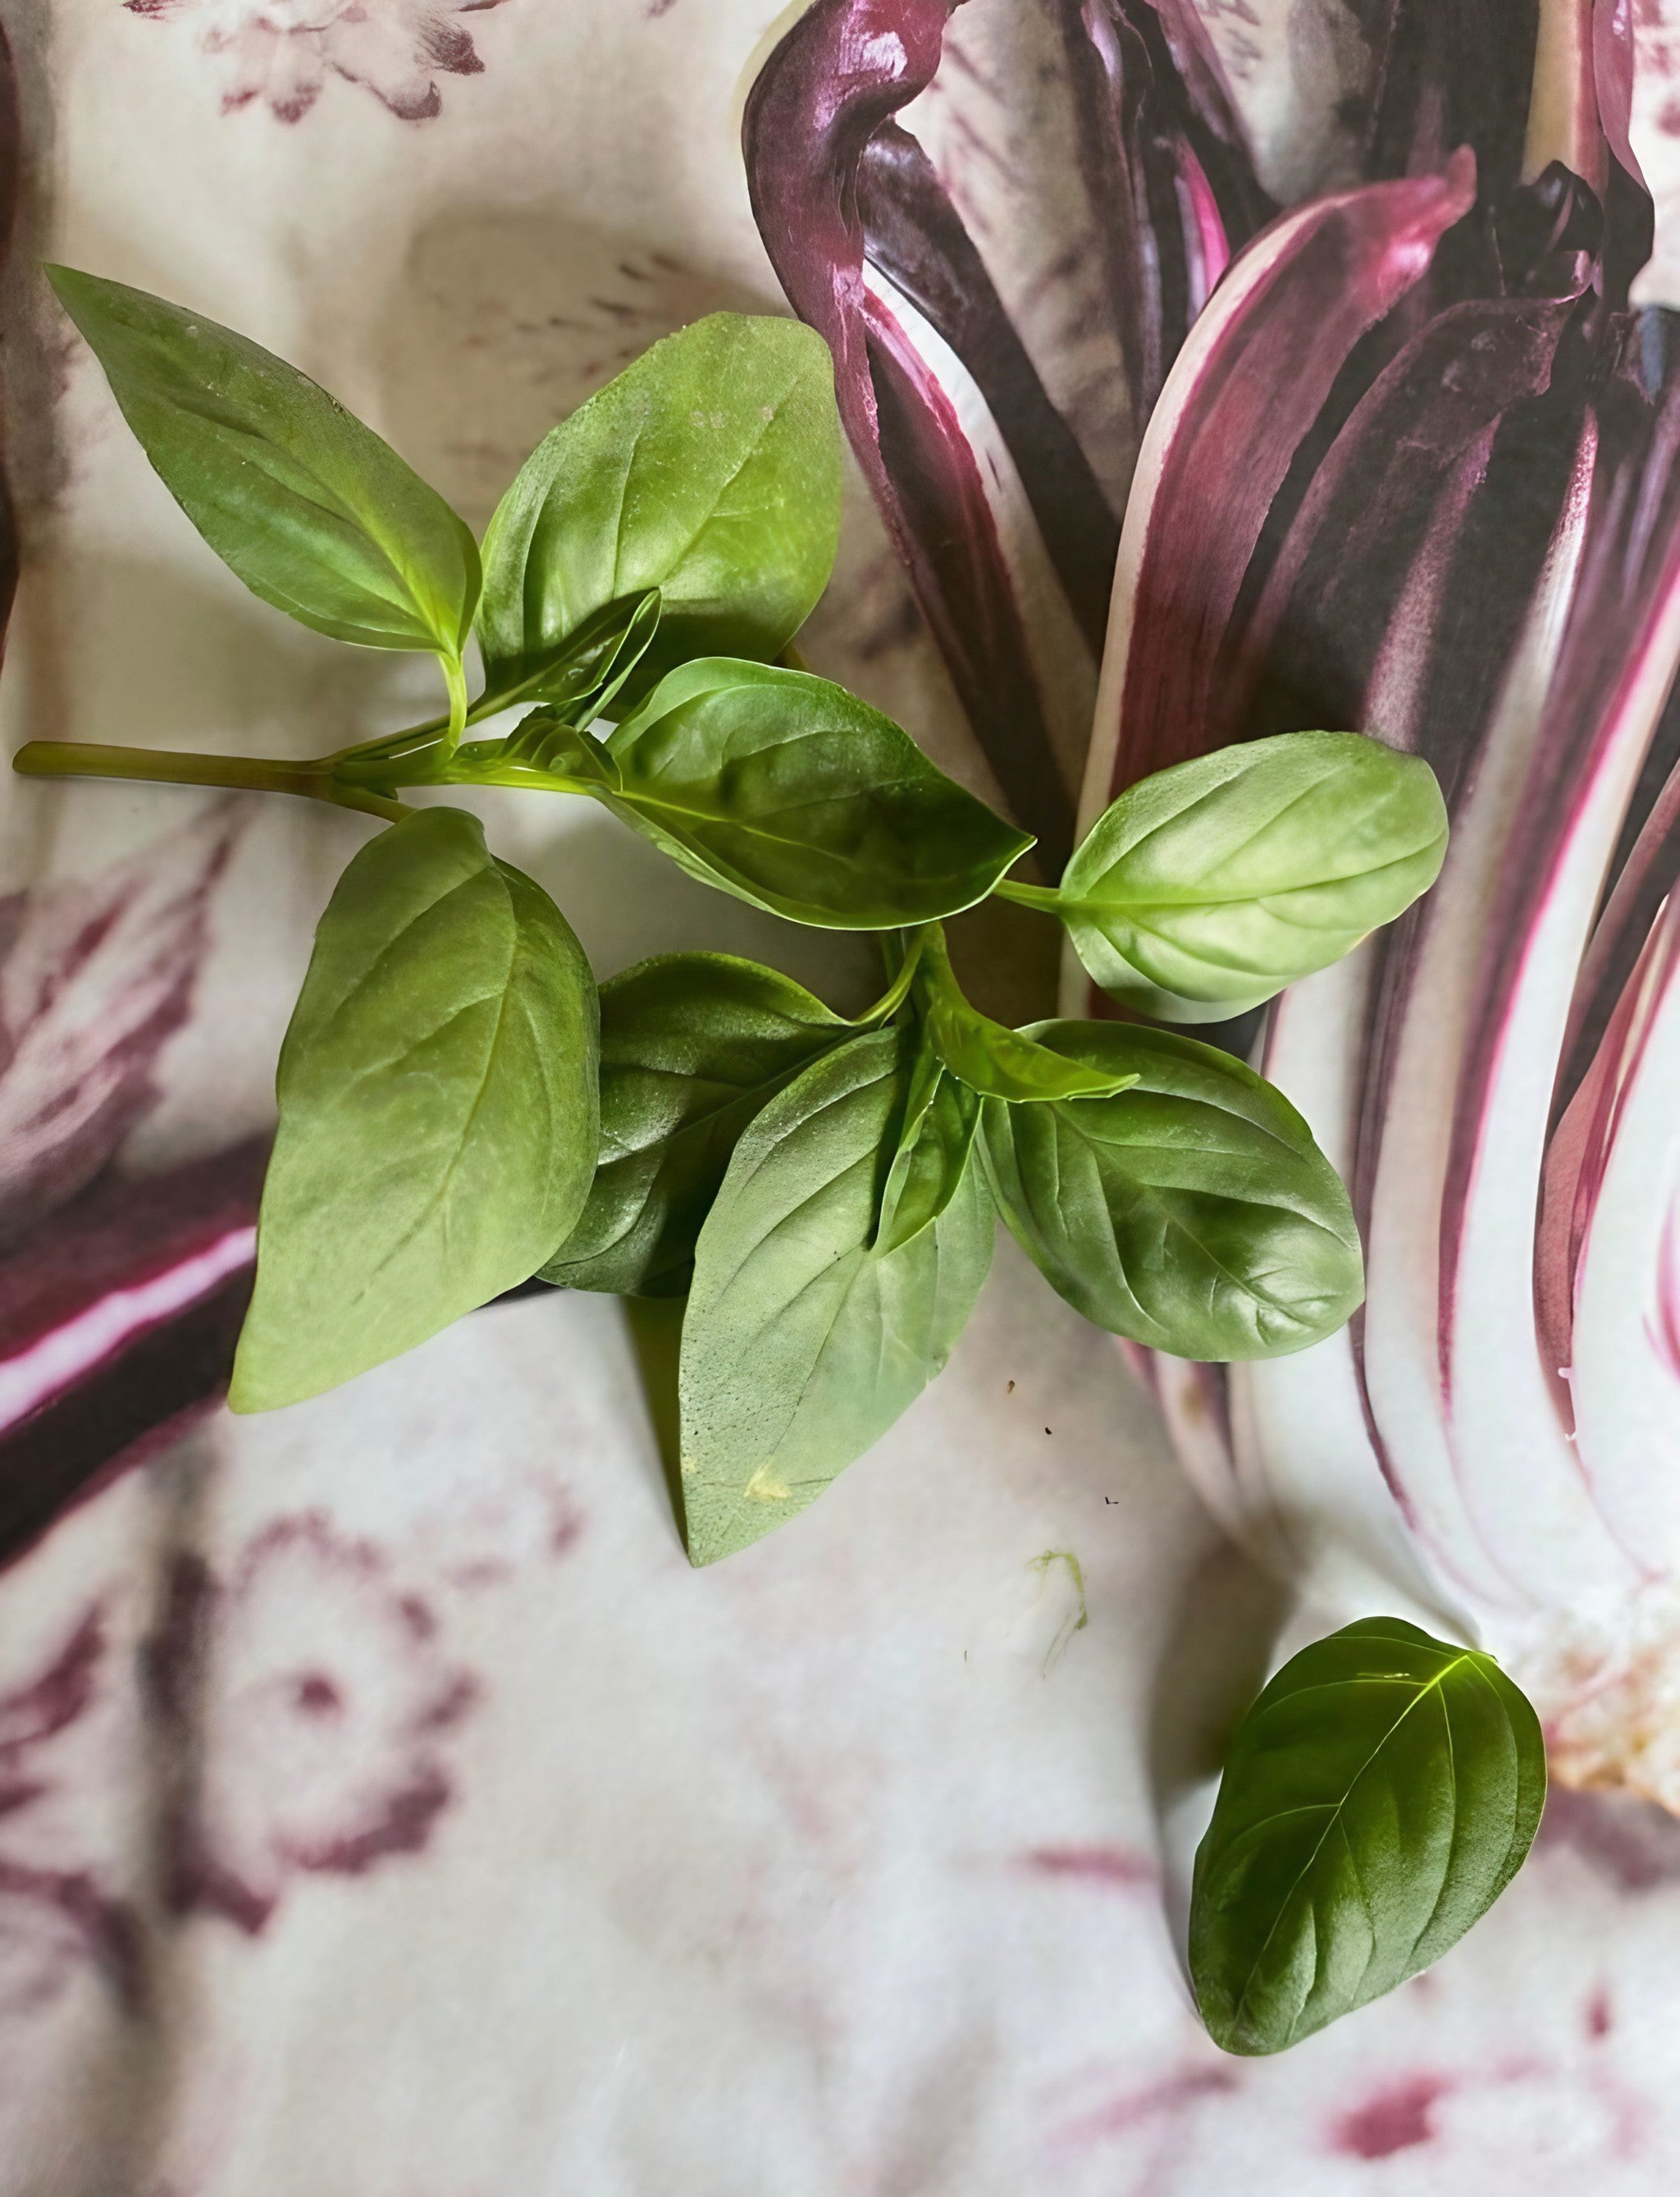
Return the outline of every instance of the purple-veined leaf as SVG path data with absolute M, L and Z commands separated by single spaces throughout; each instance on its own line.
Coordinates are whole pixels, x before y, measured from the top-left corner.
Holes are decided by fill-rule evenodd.
M 1362 133 L 1364 172 L 1376 178 L 1436 170 L 1461 144 L 1472 147 L 1490 188 L 1498 192 L 1516 180 L 1522 159 L 1540 7 L 1536 0 L 1381 0 L 1373 39 L 1374 58 Z
M 1680 1081 L 1680 900 L 1671 899 L 1629 985 L 1629 1012 L 1619 1021 L 1612 1089 L 1582 1088 L 1593 1116 L 1574 1203 L 1567 1377 L 1580 1465 L 1598 1504 L 1647 1574 L 1660 1577 L 1680 1566 L 1680 1478 L 1672 1469 L 1680 1397 L 1680 1135 L 1677 1135 L 1675 1097 Z
M 1469 1012 L 1477 1041 L 1459 1083 L 1442 1201 L 1439 1362 L 1455 1456 L 1476 1459 L 1475 1498 L 1489 1523 L 1558 1486 L 1553 1529 L 1570 1579 L 1586 1569 L 1580 1547 L 1568 1545 L 1579 1466 L 1567 1443 L 1555 1393 L 1556 1369 L 1543 1365 L 1532 1332 L 1536 1214 L 1554 1092 L 1564 1058 L 1572 994 L 1625 815 L 1680 660 L 1680 382 L 1651 401 L 1620 371 L 1594 401 L 1598 432 L 1592 499 L 1573 611 L 1544 715 L 1544 739 L 1533 749 L 1490 881 L 1489 919 Z M 1524 1545 L 1538 1547 L 1532 1523 Z
M 1600 122 L 1611 154 L 1635 183 L 1643 188 L 1646 182 L 1631 141 L 1635 61 L 1633 20 L 1635 0 L 1594 0 L 1592 13 L 1592 55 L 1595 90 Z
M 1080 155 L 1092 204 L 1104 209 L 1104 259 L 1110 313 L 1121 334 L 1135 420 L 1146 420 L 1179 349 L 1231 259 L 1276 211 L 1259 185 L 1225 75 L 1195 9 L 1180 0 L 1048 0 L 1062 29 L 1074 91 Z
M 246 817 L 238 801 L 221 801 L 95 880 L 56 881 L 10 902 L 0 957 L 0 1242 L 14 1238 L 91 1180 L 154 1099 L 154 1070 L 162 1046 L 185 1020 L 206 941 L 212 896 Z
M 1370 1425 L 1351 1328 L 1345 1328 L 1293 1357 L 1228 1367 L 1231 1412 L 1249 1545 L 1264 1554 L 1266 1537 L 1287 1551 L 1283 1568 L 1296 1576 L 1312 1575 L 1320 1591 L 1356 1605 L 1367 1601 L 1390 1607 L 1398 1587 L 1422 1614 L 1441 1609 L 1440 1585 L 1426 1574 L 1405 1528 L 1411 1522 L 1403 1490 L 1387 1475 Z M 1345 1178 L 1349 1173 L 1359 1116 L 1360 1081 L 1375 941 L 1332 966 L 1292 987 L 1270 1004 L 1256 1065 L 1303 1114 L 1324 1155 Z
M 1001 399 L 1024 452 L 1042 450 L 1048 404 L 1022 349 L 999 334 L 1005 319 L 990 287 L 973 288 L 977 254 L 944 273 L 934 264 L 957 217 L 901 131 L 863 172 L 871 142 L 933 78 L 953 0 L 818 0 L 777 46 L 752 88 L 744 122 L 744 148 L 754 212 L 773 266 L 796 311 L 826 338 L 835 357 L 837 397 L 850 442 L 986 756 L 1017 818 L 1058 864 L 1069 845 L 1072 807 L 1044 687 L 1068 652 L 1034 646 L 993 500 L 1020 501 L 1019 476 L 999 420 L 995 448 L 979 449 L 949 384 L 965 378 L 981 414 Z M 884 254 L 904 271 L 925 264 L 915 283 L 924 304 L 945 311 L 953 286 L 970 280 L 959 334 L 972 354 L 967 362 L 866 252 L 865 207 L 873 205 Z M 1100 545 L 1061 558 L 1078 579 Z M 1073 666 L 1071 709 L 1091 675 Z M 1064 472 L 1078 455 L 1070 442 L 1057 446 Z
M 1220 651 L 1272 503 L 1353 345 L 1425 273 L 1436 243 L 1473 200 L 1474 171 L 1468 158 L 1455 159 L 1447 174 L 1380 184 L 1318 200 L 1275 223 L 1233 264 L 1181 351 L 1144 438 L 1124 525 L 1082 812 L 1088 820 L 1137 779 L 1219 745 Z
M 896 124 L 887 124 L 869 140 L 859 164 L 858 190 L 867 258 L 924 318 L 961 361 L 989 410 L 1018 472 L 1023 494 L 1075 616 L 1095 658 L 1102 646 L 1119 525 L 1076 438 L 1052 403 L 960 217 L 918 142 Z

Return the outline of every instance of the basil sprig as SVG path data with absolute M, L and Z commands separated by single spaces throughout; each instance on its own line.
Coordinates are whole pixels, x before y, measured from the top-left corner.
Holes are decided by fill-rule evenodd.
M 1544 1739 L 1532 1707 L 1488 1655 L 1444 1643 L 1399 1618 L 1377 1617 L 1353 1624 L 1304 1649 L 1277 1672 L 1244 1718 L 1230 1751 L 1212 1820 L 1196 1858 L 1190 1928 L 1190 1963 L 1200 2008 L 1214 2041 L 1236 2054 L 1280 2051 L 1420 1972 L 1452 1946 L 1498 1897 L 1527 1855 L 1547 1790 Z
M 448 714 L 305 762 L 31 742 L 15 760 L 25 774 L 136 777 L 309 795 L 382 819 L 327 905 L 279 1063 L 279 1127 L 261 1207 L 255 1288 L 232 1377 L 235 1408 L 264 1411 L 312 1397 L 425 1341 L 461 1314 L 538 1275 L 553 1285 L 681 1299 L 681 1520 L 692 1562 L 711 1564 L 794 1517 L 897 1420 L 948 1361 L 987 1278 L 999 1215 L 1057 1291 L 1094 1323 L 1165 1353 L 1232 1360 L 1301 1350 L 1334 1331 L 1361 1301 L 1361 1247 L 1343 1185 L 1284 1097 L 1231 1055 L 1137 1021 L 1003 1026 L 965 996 L 940 924 L 994 893 L 1056 915 L 1091 973 L 1130 1013 L 1190 1023 L 1226 1017 L 1331 962 L 1426 890 L 1443 859 L 1445 814 L 1428 768 L 1357 733 L 1301 733 L 1220 751 L 1129 787 L 1093 825 L 1057 884 L 1008 878 L 1033 841 L 934 768 L 900 726 L 832 682 L 778 660 L 826 585 L 838 533 L 841 438 L 826 349 L 794 322 L 717 314 L 660 342 L 545 438 L 501 501 L 479 551 L 461 520 L 383 441 L 297 370 L 200 314 L 62 268 L 52 278 L 158 472 L 209 543 L 264 601 L 338 639 L 438 657 Z M 1383 1619 L 1321 1641 L 1277 1674 L 1239 1732 L 1196 1870 L 1190 1958 L 1208 2027 L 1232 2051 L 1277 2050 L 1434 1959 L 1498 1896 L 1532 1837 L 1544 1777 L 1533 1713 L 1490 1660 Z M 872 1007 L 849 1019 L 775 970 L 715 953 L 663 954 L 601 988 L 561 911 L 456 809 L 405 807 L 404 790 L 455 785 L 591 798 L 703 883 L 794 923 L 878 933 L 889 981 Z M 476 626 L 486 675 L 468 698 L 465 646 Z

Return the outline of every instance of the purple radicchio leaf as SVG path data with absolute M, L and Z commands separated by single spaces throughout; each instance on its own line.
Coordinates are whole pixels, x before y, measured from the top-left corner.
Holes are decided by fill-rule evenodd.
M 224 1393 L 253 1275 L 256 1210 L 268 1143 L 261 1139 L 138 1180 L 108 1174 L 0 1259 L 0 1563 L 26 1549 L 63 1511 L 178 1432 Z
M 872 155 L 872 142 L 935 76 L 953 0 L 818 0 L 776 46 L 749 95 L 743 148 L 754 212 L 772 263 L 796 312 L 826 338 L 834 356 L 837 403 L 851 443 L 984 753 L 1012 810 L 1058 867 L 1069 849 L 1072 807 L 1057 758 L 1046 681 L 1070 677 L 1086 693 L 1089 672 L 1034 656 L 1020 578 L 1012 570 L 992 494 L 1003 492 L 1002 469 L 990 449 L 982 456 L 948 381 L 953 358 L 976 392 L 1011 470 L 1039 475 L 1047 453 L 1057 472 L 1034 491 L 1050 529 L 1043 539 L 1088 624 L 1100 607 L 1092 577 L 1109 554 L 1115 523 L 1072 438 L 1049 427 L 1050 405 L 972 249 L 953 248 L 961 223 L 913 142 L 898 131 Z M 1057 506 L 1056 484 L 1080 480 L 1074 502 Z M 872 262 L 866 227 L 872 219 L 883 263 Z M 888 263 L 914 287 L 900 289 Z
M 1048 396 L 963 223 L 919 142 L 895 124 L 888 123 L 868 141 L 859 164 L 857 188 L 867 258 L 921 313 L 970 374 L 1007 447 L 1052 565 L 1095 660 L 1103 644 L 1120 525 L 1075 438 Z
M 1146 421 L 1184 339 L 1233 255 L 1277 211 L 1255 177 L 1246 136 L 1204 26 L 1188 0 L 1050 0 L 1062 29 L 1075 94 L 1080 157 L 1092 203 L 1105 212 L 1103 236 L 1110 311 L 1121 335 L 1136 422 Z
M 185 1021 L 206 942 L 211 899 L 245 820 L 245 809 L 233 800 L 220 802 L 96 880 L 66 879 L 14 898 L 0 924 L 0 1241 L 14 1239 L 92 1180 L 154 1099 L 154 1069 L 162 1046 Z
M 1362 119 L 1363 171 L 1373 179 L 1434 171 L 1462 144 L 1473 148 L 1486 188 L 1496 194 L 1516 182 L 1522 164 L 1539 17 L 1539 0 L 1376 0 L 1372 32 L 1373 62 Z
M 1221 743 L 1220 652 L 1274 501 L 1353 346 L 1426 271 L 1439 239 L 1471 206 L 1474 173 L 1468 156 L 1455 159 L 1446 174 L 1383 183 L 1321 199 L 1280 219 L 1236 260 L 1181 351 L 1146 432 L 1124 525 L 1111 622 L 1085 790 L 1084 815 L 1092 817 L 1129 783 Z
M 1675 1093 L 1680 1087 L 1680 904 L 1671 899 L 1629 981 L 1626 1012 L 1613 1018 L 1605 1051 L 1615 1050 L 1609 1074 L 1590 1079 L 1578 1096 L 1592 1115 L 1567 1218 L 1572 1226 L 1568 1354 L 1561 1362 L 1569 1389 L 1577 1455 L 1596 1503 L 1648 1576 L 1671 1574 L 1680 1557 L 1680 1483 L 1672 1469 L 1676 1414 L 1680 1408 L 1680 1141 L 1674 1133 Z M 1557 1185 L 1549 1163 L 1548 1194 Z
M 1630 141 L 1635 67 L 1633 18 L 1636 0 L 1596 0 L 1592 10 L 1592 49 L 1596 95 L 1599 119 L 1611 154 L 1634 183 L 1645 188 L 1645 178 Z

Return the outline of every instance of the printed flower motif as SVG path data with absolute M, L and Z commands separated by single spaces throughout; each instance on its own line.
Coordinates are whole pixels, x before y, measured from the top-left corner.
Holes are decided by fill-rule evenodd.
M 442 107 L 438 76 L 480 73 L 484 65 L 467 32 L 455 18 L 498 5 L 501 0 L 124 0 L 131 13 L 162 19 L 190 15 L 196 20 L 200 50 L 228 61 L 229 72 L 222 105 L 226 113 L 264 99 L 278 119 L 296 123 L 314 106 L 329 72 L 368 87 L 400 119 L 418 122 L 437 115 Z
M 174 1892 L 178 1906 L 217 1910 L 249 1932 L 260 1929 L 294 1877 L 304 1871 L 360 1875 L 387 1857 L 421 1851 L 455 1791 L 441 1743 L 478 1699 L 478 1682 L 441 1653 L 431 1608 L 393 1583 L 380 1549 L 341 1534 L 319 1513 L 280 1519 L 252 1539 L 225 1583 L 188 1559 L 177 1579 L 170 1618 L 152 1653 L 155 1705 L 199 1759 L 195 1790 L 182 1793 Z

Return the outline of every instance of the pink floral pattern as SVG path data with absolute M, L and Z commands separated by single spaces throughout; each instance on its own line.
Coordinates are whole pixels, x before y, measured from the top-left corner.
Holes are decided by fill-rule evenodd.
M 196 24 L 200 50 L 221 61 L 225 70 L 222 103 L 225 113 L 263 101 L 278 119 L 297 123 L 314 107 L 330 73 L 365 87 L 402 120 L 429 119 L 441 112 L 440 76 L 481 73 L 484 65 L 469 33 L 456 18 L 500 5 L 500 0 L 124 0 L 130 12 L 159 19 L 189 18 Z
M 479 1698 L 478 1679 L 444 1656 L 431 1604 L 393 1582 L 382 1550 L 341 1533 L 313 1511 L 278 1520 L 250 1542 L 229 1580 L 219 1583 L 194 1556 L 177 1566 L 168 1620 L 150 1656 L 154 1704 L 200 1769 L 177 1807 L 172 1894 L 177 1908 L 218 1912 L 249 1932 L 259 1931 L 295 1876 L 308 1872 L 360 1875 L 385 1858 L 421 1851 L 454 1794 L 445 1740 Z

